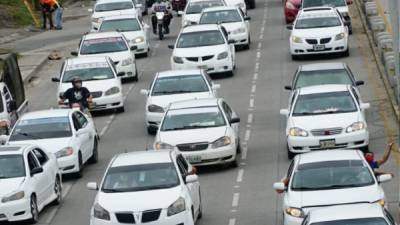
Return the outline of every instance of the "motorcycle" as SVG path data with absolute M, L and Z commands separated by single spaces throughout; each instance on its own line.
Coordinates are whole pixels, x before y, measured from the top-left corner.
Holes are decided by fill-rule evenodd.
M 165 13 L 163 12 L 156 12 L 157 23 L 157 27 L 158 31 L 159 40 L 162 40 L 164 36 L 164 19 Z
M 67 101 L 62 101 L 64 102 L 59 102 L 59 108 L 70 108 L 76 111 L 80 111 L 85 114 L 91 117 L 90 108 L 91 108 L 96 104 L 93 102 L 89 103 L 89 108 L 84 107 L 81 103 L 74 103 L 70 106 Z

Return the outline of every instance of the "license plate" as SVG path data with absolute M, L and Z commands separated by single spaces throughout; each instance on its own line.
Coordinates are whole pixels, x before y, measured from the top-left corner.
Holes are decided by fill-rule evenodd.
M 207 68 L 208 70 L 207 65 L 200 65 L 196 67 L 199 69 L 207 70 Z
M 322 149 L 331 148 L 335 147 L 335 140 L 333 139 L 329 139 L 331 140 L 321 140 L 320 143 L 320 148 Z
M 315 51 L 321 51 L 325 49 L 325 45 L 314 45 L 313 48 Z
M 200 163 L 202 161 L 201 156 L 186 156 L 186 159 L 191 163 Z

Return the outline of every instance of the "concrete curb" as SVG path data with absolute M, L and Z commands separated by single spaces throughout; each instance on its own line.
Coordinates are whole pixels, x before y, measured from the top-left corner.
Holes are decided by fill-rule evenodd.
M 21 72 L 22 78 L 25 85 L 29 83 L 35 73 L 37 73 L 48 61 L 48 57 L 46 54 L 46 57 L 44 57 L 40 58 L 37 62 L 39 62 L 34 66 L 35 67 L 26 74 L 25 75 L 23 70 L 21 70 Z M 23 55 L 22 56 L 23 58 Z
M 63 22 L 74 20 L 75 20 L 82 18 L 91 16 L 88 14 L 80 14 L 82 15 L 78 15 L 64 16 L 63 18 Z

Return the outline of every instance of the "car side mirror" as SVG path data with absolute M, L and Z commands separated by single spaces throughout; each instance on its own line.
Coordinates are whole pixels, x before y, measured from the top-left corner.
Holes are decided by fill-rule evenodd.
M 281 192 L 287 191 L 286 190 L 286 185 L 282 182 L 275 182 L 273 185 L 273 187 L 276 191 Z
M 174 49 L 174 45 L 168 45 L 169 50 L 170 49 Z
M 93 11 L 92 7 L 91 9 L 90 7 L 88 10 L 89 13 L 92 13 Z
M 365 110 L 370 108 L 370 104 L 368 103 L 361 103 L 360 105 L 360 109 Z
M 134 51 L 138 49 L 138 47 L 136 46 L 131 46 L 130 49 L 132 51 Z
M 232 39 L 229 39 L 228 42 L 228 44 L 234 44 L 236 42 Z
M 10 100 L 10 102 L 8 104 L 8 111 L 11 112 L 18 110 L 17 109 L 17 105 L 15 100 Z
M 390 174 L 383 174 L 381 175 L 380 175 L 377 177 L 378 183 L 383 183 L 388 182 L 392 180 L 392 175 Z
M 230 119 L 230 121 L 228 121 L 232 124 L 241 122 L 240 121 L 240 118 L 239 117 L 235 117 L 235 118 Z
M 280 115 L 287 116 L 289 115 L 289 110 L 287 109 L 280 109 Z
M 117 75 L 119 77 L 126 75 L 125 74 L 125 72 L 118 72 Z
M 216 90 L 221 88 L 221 85 L 219 84 L 213 84 L 212 87 L 213 90 Z
M 291 30 L 293 30 L 293 24 L 288 24 L 290 25 L 286 25 L 286 29 Z
M 285 88 L 283 89 L 288 90 L 292 90 L 292 86 L 291 85 L 287 85 L 283 87 Z
M 246 16 L 245 15 L 244 20 L 247 21 L 251 20 L 251 17 L 250 16 Z
M 149 90 L 143 89 L 141 89 L 140 92 L 142 95 L 146 95 L 146 97 L 149 93 Z
M 72 51 L 69 53 L 73 56 L 78 56 L 78 52 L 76 51 Z
M 41 173 L 43 172 L 43 168 L 41 167 L 37 167 L 33 169 L 32 169 L 30 173 L 31 176 L 35 176 L 33 175 Z
M 192 174 L 185 176 L 185 182 L 188 183 L 194 183 L 198 181 L 198 176 L 195 174 Z
M 88 190 L 98 190 L 98 186 L 96 182 L 88 182 L 86 186 Z
M 361 81 L 357 81 L 356 80 L 355 85 L 358 86 L 364 85 L 364 81 L 360 80 Z
M 52 80 L 50 81 L 55 82 L 60 82 L 60 79 L 56 77 L 54 77 L 50 79 Z

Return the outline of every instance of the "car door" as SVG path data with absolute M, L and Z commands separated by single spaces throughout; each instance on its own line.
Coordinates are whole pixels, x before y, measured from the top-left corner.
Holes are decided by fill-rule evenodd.
M 185 187 L 186 186 L 190 196 L 192 200 L 192 202 L 195 212 L 192 213 L 194 213 L 198 212 L 200 203 L 200 187 L 199 182 L 196 182 L 192 183 L 185 183 Z M 184 157 L 180 154 L 178 154 L 176 158 L 176 161 L 178 165 L 179 169 L 179 170 L 184 181 L 185 181 L 185 176 L 191 172 L 191 167 Z
M 36 195 L 37 204 L 39 208 L 39 210 L 42 208 L 44 203 L 45 203 L 47 195 L 47 179 L 44 173 L 39 173 L 32 175 L 30 175 L 31 173 L 32 170 L 40 167 L 39 161 L 38 160 L 32 151 L 29 151 L 27 155 L 27 160 L 29 169 L 28 174 L 28 176 L 30 176 L 31 182 L 32 190 L 35 191 Z
M 90 132 L 87 119 L 79 112 L 74 112 L 72 116 L 74 126 L 76 135 L 75 136 L 76 140 L 75 140 L 82 155 L 83 163 L 86 162 L 91 155 L 92 153 L 91 154 L 92 149 L 89 148 L 93 145 L 89 142 L 91 141 Z
M 221 105 L 224 112 L 228 120 L 228 122 L 233 118 L 237 118 L 238 116 L 232 109 L 225 101 L 222 101 Z M 237 142 L 235 143 L 238 143 L 239 135 L 239 124 L 241 123 L 233 123 L 229 126 L 231 126 L 235 133 L 236 140 Z
M 49 158 L 46 153 L 42 150 L 38 148 L 36 148 L 32 150 L 32 151 L 36 157 L 39 163 L 39 164 L 43 169 L 43 175 L 46 180 L 45 185 L 46 183 L 46 186 L 45 201 L 48 202 L 54 192 L 54 183 L 56 175 L 56 172 L 53 167 L 49 161 Z

